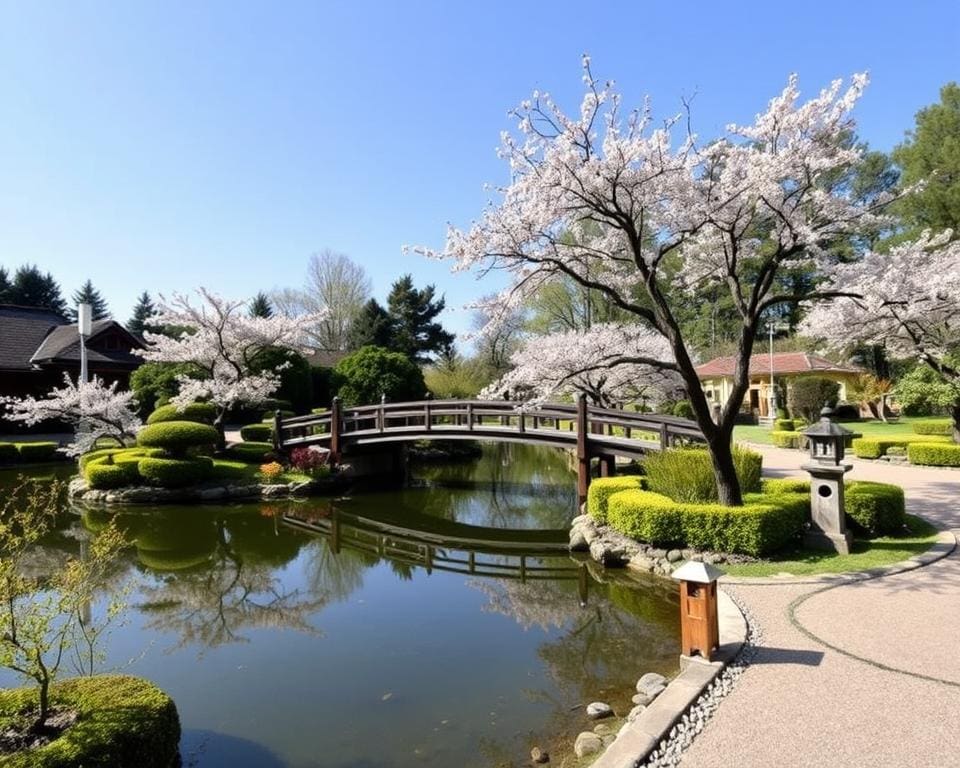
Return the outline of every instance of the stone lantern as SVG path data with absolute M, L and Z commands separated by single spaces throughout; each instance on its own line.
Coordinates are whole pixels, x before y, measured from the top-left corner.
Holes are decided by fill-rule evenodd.
M 719 630 L 717 600 L 717 580 L 725 572 L 709 564 L 697 561 L 689 561 L 680 567 L 671 574 L 672 578 L 680 582 L 681 642 L 683 656 L 690 657 L 699 656 L 709 662 L 719 648 Z
M 843 475 L 853 467 L 843 464 L 845 445 L 854 433 L 832 421 L 833 410 L 829 408 L 823 408 L 819 422 L 802 431 L 809 441 L 810 461 L 801 467 L 811 475 L 811 513 L 810 528 L 804 535 L 804 544 L 814 548 L 833 550 L 842 554 L 849 554 L 853 534 L 846 529 Z

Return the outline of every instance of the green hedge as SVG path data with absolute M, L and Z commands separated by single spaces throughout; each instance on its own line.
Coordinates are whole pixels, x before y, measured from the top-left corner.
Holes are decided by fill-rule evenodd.
M 185 421 L 212 424 L 217 417 L 217 408 L 209 403 L 194 402 L 187 405 L 181 410 L 172 404 L 162 405 L 151 413 L 146 422 L 148 425 L 174 421 Z
M 791 493 L 806 494 L 810 494 L 810 480 L 799 478 L 776 478 L 774 479 L 765 479 L 762 483 L 762 492 L 771 495 L 777 495 Z
M 792 432 L 796 430 L 796 424 L 794 420 L 789 418 L 783 419 L 778 418 L 774 420 L 773 427 L 773 431 Z
M 898 486 L 868 481 L 852 481 L 845 485 L 845 509 L 847 517 L 861 530 L 871 535 L 895 534 L 902 531 L 906 521 L 904 490 Z
M 55 442 L 32 442 L 28 443 L 20 443 L 16 444 L 20 460 L 25 463 L 30 462 L 45 462 L 50 461 L 56 458 L 59 448 L 59 444 Z
M 805 442 L 805 437 L 802 433 L 795 431 L 783 431 L 775 430 L 771 432 L 771 439 L 774 446 L 782 448 L 797 449 Z
M 257 423 L 243 426 L 240 430 L 241 437 L 244 441 L 253 442 L 267 442 L 271 440 L 273 430 L 271 425 L 266 423 Z
M 204 424 L 188 421 L 170 421 L 152 424 L 144 427 L 138 434 L 138 445 L 146 447 L 153 447 L 160 448 L 173 452 L 181 452 L 190 448 L 213 447 L 219 442 L 219 434 L 214 427 Z
M 651 491 L 662 494 L 676 501 L 693 503 L 717 501 L 718 496 L 710 453 L 702 448 L 668 449 L 651 454 L 644 459 L 643 464 L 647 479 L 647 486 Z M 746 493 L 759 491 L 762 465 L 762 454 L 737 446 L 733 450 L 733 457 L 742 492 Z
M 809 514 L 809 499 L 802 494 L 747 494 L 744 507 L 730 507 L 714 504 L 677 503 L 662 494 L 641 490 L 626 490 L 612 495 L 608 501 L 607 517 L 610 525 L 625 534 L 651 544 L 685 546 L 724 552 L 763 555 L 782 549 L 797 539 Z
M 71 679 L 55 685 L 51 690 L 53 705 L 78 712 L 78 720 L 58 738 L 40 747 L 0 756 L 0 765 L 4 768 L 155 768 L 172 768 L 178 759 L 180 724 L 175 704 L 169 696 L 147 680 L 130 676 L 104 675 Z M 35 707 L 36 687 L 0 690 L 0 732 L 23 719 L 24 713 Z
M 17 447 L 14 443 L 0 442 L 0 463 L 16 463 L 19 459 L 19 453 Z
M 858 458 L 875 459 L 886 454 L 886 450 L 891 447 L 902 447 L 906 448 L 914 442 L 931 443 L 950 442 L 950 438 L 939 436 L 904 435 L 890 438 L 858 438 L 853 440 L 852 447 L 854 453 Z
M 953 423 L 951 419 L 928 419 L 913 422 L 911 426 L 914 433 L 918 435 L 935 435 L 952 436 L 953 432 Z
M 604 523 L 607 519 L 607 509 L 610 496 L 621 491 L 635 489 L 646 489 L 646 483 L 643 476 L 621 476 L 602 478 L 598 478 L 592 481 L 589 487 L 587 501 L 587 511 L 597 522 Z
M 114 461 L 111 455 L 88 463 L 84 470 L 84 476 L 90 488 L 99 489 L 110 489 L 139 484 L 140 479 L 138 469 L 139 457 L 128 457 Z
M 907 445 L 907 455 L 911 464 L 931 466 L 952 467 L 960 467 L 960 445 L 954 444 L 941 444 L 924 442 Z
M 208 457 L 199 456 L 186 459 L 177 459 L 153 457 L 147 457 L 140 460 L 138 464 L 138 471 L 141 477 L 151 484 L 166 488 L 173 488 L 187 486 L 201 481 L 209 477 L 212 471 L 213 461 Z
M 228 447 L 224 453 L 227 458 L 249 463 L 264 463 L 272 453 L 274 449 L 272 444 L 268 442 L 245 442 L 234 444 Z

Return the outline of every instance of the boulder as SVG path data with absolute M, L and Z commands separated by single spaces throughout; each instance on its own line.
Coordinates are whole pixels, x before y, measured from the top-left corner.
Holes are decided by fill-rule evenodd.
M 609 705 L 603 702 L 592 702 L 586 706 L 586 714 L 592 719 L 600 719 L 609 717 L 613 715 L 613 710 Z
M 581 732 L 576 738 L 574 746 L 574 751 L 577 757 L 581 758 L 598 753 L 603 749 L 603 742 L 601 737 L 591 732 Z

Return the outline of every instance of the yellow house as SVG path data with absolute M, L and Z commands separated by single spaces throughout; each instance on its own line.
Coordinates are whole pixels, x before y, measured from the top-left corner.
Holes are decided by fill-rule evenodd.
M 839 400 L 846 400 L 846 387 L 865 371 L 853 365 L 840 365 L 814 354 L 798 352 L 787 353 L 763 354 L 753 355 L 750 360 L 749 373 L 750 384 L 741 409 L 745 413 L 750 413 L 756 418 L 769 418 L 771 372 L 780 392 L 789 387 L 791 381 L 804 377 L 815 376 L 837 381 L 840 385 Z M 731 394 L 736 357 L 718 357 L 697 367 L 697 374 L 709 402 L 723 404 Z M 781 402 L 780 407 L 786 406 Z

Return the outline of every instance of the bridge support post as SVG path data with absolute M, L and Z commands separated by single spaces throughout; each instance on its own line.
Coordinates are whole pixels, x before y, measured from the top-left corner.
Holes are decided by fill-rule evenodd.
M 616 461 L 615 456 L 609 455 L 602 455 L 599 460 L 600 477 L 612 477 L 616 475 Z
M 578 505 L 582 505 L 586 502 L 590 480 L 590 460 L 588 438 L 588 415 L 585 395 L 581 393 L 577 398 L 576 426 L 577 434 L 576 450 L 577 454 L 578 478 Z
M 335 397 L 332 402 L 331 407 L 330 436 L 330 454 L 331 464 L 336 465 L 340 464 L 341 450 L 341 402 L 339 397 Z
M 282 417 L 280 409 L 277 409 L 274 414 L 273 423 L 273 429 L 272 440 L 274 451 L 279 453 L 283 450 Z

